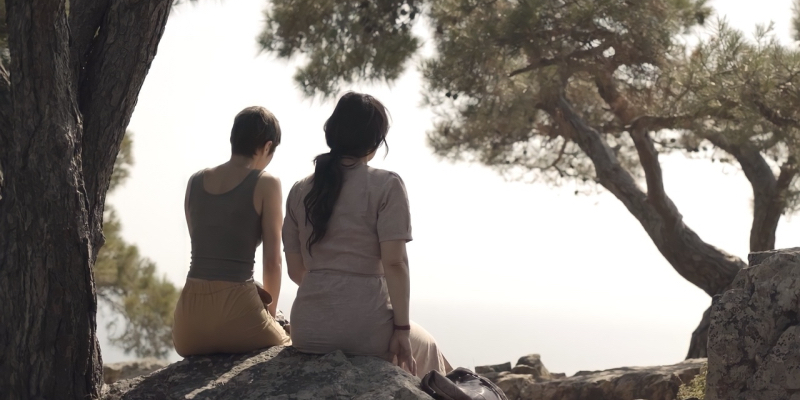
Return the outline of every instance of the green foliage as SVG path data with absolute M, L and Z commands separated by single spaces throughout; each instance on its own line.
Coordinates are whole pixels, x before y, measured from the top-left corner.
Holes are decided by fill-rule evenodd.
M 376 81 L 397 79 L 404 68 L 405 62 L 419 47 L 419 40 L 411 34 L 410 28 L 420 13 L 420 0 L 349 0 L 345 1 L 329 0 L 273 0 L 266 14 L 267 25 L 259 40 L 264 49 L 285 58 L 301 53 L 308 55 L 307 63 L 297 71 L 295 78 L 308 96 L 319 92 L 329 95 L 338 92 L 342 83 L 351 83 L 358 80 Z
M 125 242 L 121 235 L 121 224 L 113 208 L 107 204 L 104 220 L 104 233 L 106 242 L 99 252 L 95 265 L 94 272 L 98 298 L 114 312 L 114 318 L 106 324 L 110 332 L 122 331 L 112 335 L 109 340 L 113 345 L 121 347 L 126 353 L 133 352 L 140 357 L 167 357 L 172 348 L 171 329 L 173 317 L 173 311 L 179 295 L 179 290 L 164 277 L 159 277 L 156 272 L 156 265 L 151 261 L 141 256 L 137 247 Z M 115 163 L 115 167 L 111 180 L 110 190 L 117 188 L 129 175 L 129 169 L 133 162 L 131 147 L 132 143 L 129 132 L 126 135 Z
M 706 363 L 701 369 L 699 374 L 693 378 L 690 382 L 680 386 L 677 396 L 678 400 L 685 400 L 695 398 L 699 400 L 705 400 L 706 383 L 708 368 Z
M 117 188 L 130 176 L 130 169 L 134 162 L 132 147 L 132 134 L 127 131 L 121 144 L 120 150 L 115 160 L 114 167 L 111 178 L 109 188 L 109 192 L 113 192 Z
M 784 169 L 795 171 L 800 144 L 800 51 L 778 44 L 768 27 L 760 27 L 752 40 L 720 21 L 698 45 L 689 45 L 688 37 L 707 24 L 712 12 L 706 0 L 441 0 L 419 3 L 383 2 L 385 9 L 360 8 L 347 1 L 324 1 L 315 12 L 309 1 L 281 0 L 267 14 L 266 28 L 260 41 L 264 49 L 280 57 L 304 56 L 308 61 L 295 76 L 307 95 L 335 96 L 342 85 L 357 80 L 393 80 L 413 54 L 406 47 L 393 58 L 377 58 L 395 48 L 384 43 L 419 41 L 406 26 L 422 18 L 429 29 L 436 52 L 421 62 L 425 103 L 438 115 L 428 139 L 436 154 L 445 158 L 478 162 L 493 167 L 510 179 L 541 180 L 555 184 L 576 182 L 586 189 L 596 180 L 594 165 L 544 107 L 563 92 L 588 125 L 600 132 L 623 168 L 636 177 L 643 177 L 639 156 L 628 131 L 636 119 L 652 121 L 651 130 L 660 153 L 677 151 L 714 161 L 733 162 L 736 150 L 760 152 L 776 176 Z M 792 181 L 785 194 L 788 213 L 798 208 L 800 181 L 795 172 L 785 175 Z M 367 32 L 361 24 L 341 22 L 366 20 L 384 21 L 379 40 L 356 40 Z M 397 16 L 409 7 L 423 13 L 398 28 Z

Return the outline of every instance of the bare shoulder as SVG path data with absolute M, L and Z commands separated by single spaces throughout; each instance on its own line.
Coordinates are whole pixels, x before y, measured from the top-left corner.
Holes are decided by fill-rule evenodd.
M 259 175 L 259 183 L 261 183 L 269 185 L 280 185 L 281 182 L 279 178 L 265 171 Z
M 256 200 L 261 199 L 271 199 L 276 197 L 279 198 L 282 196 L 282 189 L 281 182 L 279 178 L 266 172 L 262 172 L 259 176 L 256 184 L 256 188 L 255 192 Z

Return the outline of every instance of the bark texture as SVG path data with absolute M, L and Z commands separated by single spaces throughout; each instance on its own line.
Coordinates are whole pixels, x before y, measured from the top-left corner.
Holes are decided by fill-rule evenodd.
M 171 0 L 105 2 L 89 0 L 71 1 L 69 21 L 64 0 L 6 0 L 11 64 L 0 68 L 0 252 L 0 353 L 4 354 L 0 369 L 0 391 L 6 399 L 82 399 L 99 397 L 103 365 L 96 337 L 96 302 L 92 269 L 97 250 L 102 246 L 102 222 L 103 204 L 115 157 L 165 25 Z

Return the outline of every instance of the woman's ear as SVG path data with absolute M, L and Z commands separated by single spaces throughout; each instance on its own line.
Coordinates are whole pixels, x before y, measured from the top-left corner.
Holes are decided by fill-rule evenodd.
M 264 146 L 262 149 L 264 153 L 265 156 L 269 156 L 271 154 L 272 144 L 273 146 L 273 141 L 268 141 Z

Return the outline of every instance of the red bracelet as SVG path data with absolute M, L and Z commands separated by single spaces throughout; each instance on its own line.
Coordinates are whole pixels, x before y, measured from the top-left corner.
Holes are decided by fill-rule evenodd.
M 409 331 L 411 327 L 409 326 L 411 325 L 394 325 L 394 330 L 400 330 Z

